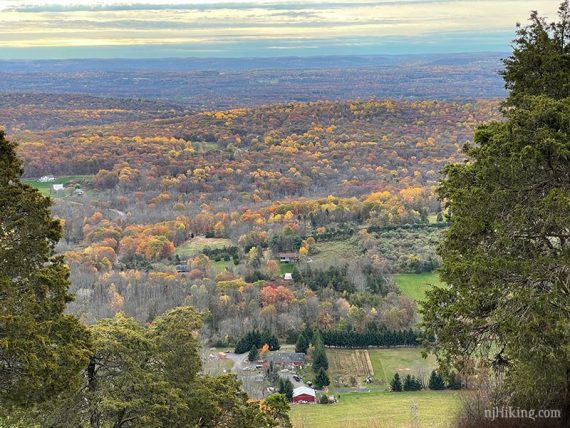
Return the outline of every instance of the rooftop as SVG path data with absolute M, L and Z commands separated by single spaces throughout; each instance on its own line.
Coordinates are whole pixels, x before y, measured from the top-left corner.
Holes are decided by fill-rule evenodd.
M 275 353 L 269 354 L 266 358 L 267 361 L 275 363 L 305 363 L 305 353 L 289 353 L 281 352 L 279 353 Z
M 294 397 L 305 394 L 315 397 L 316 397 L 316 393 L 314 389 L 307 387 L 303 386 L 301 387 L 295 388 L 293 391 L 293 397 Z

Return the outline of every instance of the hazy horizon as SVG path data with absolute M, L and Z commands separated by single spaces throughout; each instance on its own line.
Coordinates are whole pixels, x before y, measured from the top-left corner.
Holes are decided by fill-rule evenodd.
M 197 1 L 165 0 L 126 1 L 60 0 L 9 0 L 0 3 L 0 59 L 145 58 L 226 58 L 352 55 L 438 54 L 489 52 L 508 52 L 517 22 L 525 22 L 531 10 L 536 9 L 553 19 L 559 1 L 545 0 L 527 1 L 499 0 L 462 1 L 458 0 L 387 0 L 379 1 L 361 0 L 354 2 L 327 0 L 322 2 L 205 0 Z

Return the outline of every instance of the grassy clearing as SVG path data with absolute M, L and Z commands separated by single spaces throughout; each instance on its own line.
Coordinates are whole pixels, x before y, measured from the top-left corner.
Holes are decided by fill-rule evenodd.
M 176 253 L 181 257 L 186 258 L 196 255 L 200 253 L 207 247 L 211 249 L 229 247 L 232 245 L 230 240 L 221 238 L 207 238 L 199 236 L 192 239 L 181 245 L 176 249 Z
M 212 264 L 212 267 L 216 273 L 224 272 L 228 267 L 230 269 L 228 270 L 233 270 L 236 266 L 234 265 L 233 260 L 227 261 L 222 261 L 212 261 L 211 266 Z
M 375 374 L 374 379 L 384 379 L 383 384 L 387 387 L 394 374 L 398 372 L 401 376 L 409 374 L 427 378 L 433 369 L 437 368 L 437 364 L 434 356 L 430 354 L 426 360 L 421 355 L 421 348 L 391 348 L 389 349 L 369 349 L 368 351 L 372 365 Z
M 394 278 L 397 284 L 401 290 L 403 295 L 407 296 L 419 302 L 424 300 L 425 296 L 425 292 L 435 286 L 443 285 L 437 272 L 429 272 L 431 273 L 415 274 L 396 274 Z
M 281 275 L 284 275 L 286 273 L 292 273 L 294 269 L 295 265 L 296 264 L 290 263 L 280 263 L 280 271 Z
M 315 264 L 326 267 L 331 266 L 337 266 L 357 256 L 357 249 L 351 242 L 344 240 L 346 241 L 339 241 L 321 242 L 317 243 L 317 247 L 320 251 L 318 254 L 310 256 Z
M 54 184 L 63 184 L 65 187 L 69 184 L 75 183 L 83 185 L 92 181 L 93 176 L 83 176 L 79 175 L 77 176 L 64 176 L 58 177 L 53 181 L 44 183 L 39 181 L 38 179 L 28 179 L 22 180 L 27 184 L 28 184 L 37 189 L 45 196 L 49 196 Z
M 294 428 L 333 428 L 337 427 L 358 428 L 393 428 L 413 426 L 412 405 L 415 404 L 417 421 L 415 426 L 428 427 L 449 427 L 461 404 L 460 397 L 461 393 L 452 391 L 422 391 L 394 393 L 386 392 L 354 393 L 341 395 L 339 403 L 331 405 L 292 405 L 291 416 Z

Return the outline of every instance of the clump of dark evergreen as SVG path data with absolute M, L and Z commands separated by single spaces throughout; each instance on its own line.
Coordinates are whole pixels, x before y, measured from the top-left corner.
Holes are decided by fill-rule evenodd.
M 234 246 L 230 246 L 232 247 L 216 248 L 212 249 L 207 247 L 201 252 L 207 256 L 211 259 L 215 261 L 222 261 L 220 260 L 228 261 L 231 259 L 239 261 L 238 247 Z
M 405 378 L 404 377 L 403 390 L 406 391 L 420 391 L 423 387 L 423 385 L 420 379 L 412 375 L 407 374 Z
M 262 348 L 264 344 L 268 345 L 270 351 L 276 351 L 280 349 L 280 345 L 277 337 L 273 335 L 268 331 L 261 333 L 256 330 L 247 333 L 237 342 L 234 353 L 239 354 L 243 354 L 250 351 L 254 346 L 258 349 Z
M 325 270 L 311 269 L 309 266 L 301 271 L 299 280 L 308 286 L 311 290 L 316 291 L 329 287 L 329 286 L 338 292 L 343 292 L 352 293 L 356 291 L 354 284 L 350 280 L 348 276 L 348 268 L 346 265 L 340 267 L 332 266 Z
M 318 372 L 315 378 L 315 388 L 320 389 L 330 384 L 330 380 L 327 374 L 327 373 L 323 367 L 321 367 Z
M 401 392 L 402 390 L 402 383 L 400 377 L 398 373 L 395 373 L 393 378 L 390 384 L 392 393 L 393 392 Z
M 285 395 L 288 399 L 290 401 L 292 400 L 294 387 L 290 379 L 289 378 L 283 379 L 285 378 L 280 378 L 278 384 L 278 392 Z
M 257 360 L 259 357 L 259 352 L 258 348 L 254 345 L 253 344 L 248 354 L 248 361 L 252 362 L 257 361 Z
M 431 373 L 428 384 L 428 388 L 431 390 L 441 390 L 445 389 L 445 383 L 442 377 L 434 370 Z
M 321 332 L 322 337 L 325 345 L 333 347 L 346 348 L 381 347 L 406 346 L 419 346 L 423 337 L 422 333 L 414 330 L 391 331 L 387 330 L 376 330 L 370 329 L 363 332 L 331 330 L 325 330 Z
M 271 278 L 267 275 L 258 270 L 254 270 L 252 273 L 245 275 L 244 279 L 245 281 L 246 282 L 251 284 L 260 281 L 266 281 L 270 279 Z
M 302 332 L 298 337 L 295 346 L 295 352 L 300 353 L 307 353 L 310 344 L 310 340 L 305 334 L 305 332 Z
M 326 355 L 325 347 L 321 333 L 318 330 L 313 336 L 313 343 L 314 347 L 313 358 L 313 370 L 315 373 L 319 373 L 320 369 L 328 370 L 329 366 L 328 359 Z

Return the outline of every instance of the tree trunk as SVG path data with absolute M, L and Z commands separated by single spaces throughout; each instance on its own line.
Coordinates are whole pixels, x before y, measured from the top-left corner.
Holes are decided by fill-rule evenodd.
M 90 395 L 93 395 L 96 389 L 96 365 L 95 360 L 96 359 L 92 358 L 87 368 L 88 388 Z M 101 424 L 101 417 L 97 402 L 93 399 L 94 403 L 89 403 L 95 406 L 95 407 L 91 409 L 90 416 L 90 424 L 91 428 L 100 428 Z

